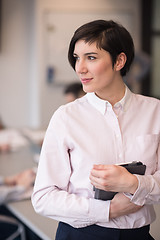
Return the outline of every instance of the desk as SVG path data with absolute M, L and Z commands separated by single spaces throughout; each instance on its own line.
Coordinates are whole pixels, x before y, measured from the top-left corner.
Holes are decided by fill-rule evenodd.
M 10 211 L 38 236 L 44 240 L 49 240 L 54 239 L 58 223 L 57 221 L 44 217 L 41 216 L 35 213 L 30 200 L 25 200 L 21 201 L 9 203 L 6 206 Z M 0 154 L 0 175 L 6 176 L 12 174 L 12 175 L 24 169 L 36 166 L 36 163 L 34 163 L 33 158 L 34 157 L 29 145 L 15 152 L 8 153 L 4 153 Z

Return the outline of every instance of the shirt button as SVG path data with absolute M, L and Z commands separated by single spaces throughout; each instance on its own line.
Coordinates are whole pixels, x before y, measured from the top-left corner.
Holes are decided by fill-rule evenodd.
M 122 158 L 122 154 L 120 152 L 119 157 L 120 158 Z

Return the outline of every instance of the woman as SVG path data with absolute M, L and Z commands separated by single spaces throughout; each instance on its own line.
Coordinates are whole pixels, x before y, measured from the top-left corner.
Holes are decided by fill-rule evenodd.
M 128 72 L 134 57 L 134 46 L 131 36 L 124 27 L 112 21 L 97 20 L 86 24 L 77 29 L 72 38 L 70 43 L 68 56 L 70 64 L 76 72 L 83 85 L 83 89 L 87 94 L 83 97 L 58 109 L 54 114 L 50 122 L 43 145 L 32 200 L 36 212 L 60 221 L 55 240 L 89 239 L 96 240 L 106 239 L 113 240 L 121 239 L 125 240 L 132 239 L 142 240 L 153 239 L 149 233 L 149 225 L 156 219 L 152 204 L 160 202 L 160 155 L 159 138 L 160 126 L 159 122 L 160 116 L 160 100 L 133 94 L 124 84 L 123 77 Z M 145 176 L 131 174 L 124 168 L 115 164 L 134 161 L 141 161 L 147 166 Z M 93 185 L 104 190 L 118 192 L 112 200 L 106 201 L 94 199 Z

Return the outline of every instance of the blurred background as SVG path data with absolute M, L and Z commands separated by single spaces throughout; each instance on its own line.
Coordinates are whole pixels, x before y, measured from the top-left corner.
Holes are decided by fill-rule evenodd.
M 24 127 L 35 128 L 46 128 L 53 113 L 60 105 L 64 103 L 63 90 L 66 85 L 71 82 L 77 80 L 75 74 L 69 65 L 67 59 L 67 52 L 69 41 L 75 29 L 82 24 L 91 20 L 100 19 L 113 19 L 123 24 L 130 32 L 134 40 L 138 63 L 142 62 L 141 66 L 137 65 L 134 70 L 138 76 L 132 74 L 132 79 L 128 80 L 129 85 L 135 93 L 136 92 L 151 96 L 160 97 L 160 82 L 159 78 L 160 74 L 159 62 L 160 58 L 160 1 L 156 0 L 80 0 L 16 0 L 0 0 L 0 115 L 1 119 L 7 127 L 11 127 L 20 128 Z M 138 73 L 142 70 L 142 74 Z

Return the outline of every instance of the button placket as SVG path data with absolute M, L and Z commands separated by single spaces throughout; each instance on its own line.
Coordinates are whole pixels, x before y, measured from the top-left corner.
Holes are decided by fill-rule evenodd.
M 115 111 L 114 113 L 113 109 L 110 109 L 110 111 L 108 111 L 109 121 L 110 125 L 112 128 L 114 132 L 115 136 L 115 140 L 117 151 L 116 156 L 118 157 L 115 159 L 116 163 L 123 162 L 123 147 L 122 138 L 120 126 L 119 121 L 117 117 Z

